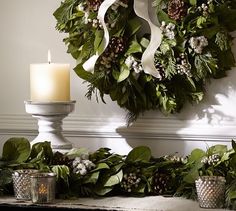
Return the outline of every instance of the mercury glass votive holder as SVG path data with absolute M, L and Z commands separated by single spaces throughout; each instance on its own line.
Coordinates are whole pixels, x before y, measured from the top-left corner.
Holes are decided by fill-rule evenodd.
M 210 208 L 212 209 L 217 208 L 221 208 L 223 207 L 225 190 L 225 181 L 226 183 L 225 177 L 219 176 L 201 176 L 195 181 L 199 205 L 202 208 Z
M 38 204 L 47 203 L 52 203 L 55 199 L 55 194 L 56 178 L 56 174 L 52 173 L 35 173 L 30 176 L 31 184 L 31 198 L 33 203 L 40 203 Z
M 31 184 L 30 179 L 30 175 L 33 173 L 39 172 L 38 170 L 34 169 L 18 169 L 20 170 L 15 170 L 12 174 L 13 186 L 15 198 L 18 200 L 31 200 L 31 190 L 30 188 Z

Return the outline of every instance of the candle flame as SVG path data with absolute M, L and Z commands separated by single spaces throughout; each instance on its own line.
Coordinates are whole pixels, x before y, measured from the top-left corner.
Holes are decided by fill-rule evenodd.
M 48 51 L 48 62 L 50 65 L 51 61 L 51 54 L 49 49 Z
M 41 184 L 38 190 L 39 194 L 43 194 L 47 193 L 47 189 L 45 185 L 43 184 Z

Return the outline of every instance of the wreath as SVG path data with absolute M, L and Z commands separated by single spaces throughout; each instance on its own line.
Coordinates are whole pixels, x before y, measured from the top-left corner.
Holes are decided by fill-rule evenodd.
M 166 114 L 179 112 L 187 102 L 194 103 L 200 102 L 204 98 L 206 82 L 213 78 L 220 78 L 226 76 L 226 71 L 235 65 L 235 60 L 231 49 L 233 37 L 230 33 L 236 29 L 236 0 L 155 0 L 151 1 L 135 0 L 64 0 L 54 13 L 57 22 L 56 29 L 61 32 L 65 32 L 69 35 L 63 40 L 68 47 L 68 52 L 77 60 L 77 65 L 74 69 L 78 76 L 88 82 L 88 91 L 85 95 L 90 99 L 95 94 L 97 101 L 100 97 L 104 103 L 104 95 L 108 94 L 121 107 L 128 111 L 128 123 L 132 122 L 142 113 L 148 110 L 159 110 Z

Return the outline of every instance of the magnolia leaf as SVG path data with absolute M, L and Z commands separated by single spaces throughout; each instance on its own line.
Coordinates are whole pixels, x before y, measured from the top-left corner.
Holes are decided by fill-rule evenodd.
M 112 75 L 116 81 L 117 80 L 119 79 L 120 72 L 114 69 L 112 71 Z M 117 91 L 116 89 L 115 91 Z
M 104 196 L 105 195 L 113 190 L 113 187 L 99 187 L 101 188 L 96 188 L 94 192 L 98 195 L 100 196 Z
M 232 150 L 228 152 L 225 152 L 221 158 L 221 162 L 220 160 L 221 163 L 226 161 L 230 159 L 230 155 L 234 153 Z
M 103 34 L 104 34 L 102 30 L 96 30 L 95 34 L 94 47 L 95 50 L 98 50 L 100 45 L 101 45 L 102 40 L 103 38 Z
M 42 160 L 43 161 L 50 162 L 53 156 L 53 154 L 50 142 L 44 141 L 46 142 L 43 142 L 35 143 L 32 147 L 31 151 L 30 156 L 31 159 L 38 158 Z
M 142 183 L 140 184 L 139 184 L 137 188 L 136 187 L 135 192 L 142 194 L 146 193 L 145 192 L 146 184 Z
M 133 40 L 130 45 L 126 53 L 128 55 L 135 53 L 141 53 L 142 52 L 142 48 L 140 44 L 135 40 Z
M 146 49 L 148 46 L 150 42 L 150 41 L 144 37 L 143 37 L 140 42 L 141 45 Z
M 110 167 L 105 163 L 99 163 L 96 168 L 91 171 L 92 172 L 98 171 L 104 169 L 110 169 Z
M 145 146 L 140 146 L 135 148 L 127 155 L 126 162 L 148 162 L 150 160 L 151 156 L 151 151 L 149 147 Z
M 126 66 L 125 64 L 121 66 L 121 71 L 117 81 L 118 83 L 123 81 L 129 76 L 130 72 L 130 70 L 127 66 L 127 64 Z
M 107 187 L 113 186 L 120 183 L 122 180 L 123 176 L 123 172 L 121 169 L 117 174 L 110 176 L 106 182 L 105 182 L 104 186 Z
M 188 81 L 191 86 L 192 90 L 195 91 L 196 89 L 195 83 L 194 82 L 191 77 L 187 77 Z
M 133 34 L 137 33 L 137 31 L 141 28 L 141 24 L 140 19 L 136 17 L 136 18 L 131 19 L 128 21 L 128 25 L 130 33 L 130 36 L 135 35 Z
M 218 144 L 219 145 L 215 145 L 211 147 L 207 150 L 207 153 L 210 155 L 214 154 L 218 154 L 222 156 L 227 150 L 227 146 L 226 145 L 222 145 Z
M 172 22 L 173 22 L 173 19 L 170 18 L 167 13 L 162 10 L 158 10 L 158 12 L 157 13 L 159 22 L 162 22 L 163 21 L 167 23 Z
M 236 143 L 233 139 L 231 142 L 232 143 L 232 147 L 236 153 Z
M 100 173 L 101 172 L 98 171 L 94 172 L 87 176 L 85 180 L 83 182 L 84 184 L 89 183 L 96 184 L 97 181 L 99 177 Z
M 123 161 L 122 163 L 120 163 L 114 166 L 113 168 L 114 172 L 116 172 L 120 170 L 124 165 Z
M 195 162 L 204 157 L 206 153 L 202 150 L 200 149 L 194 149 L 191 153 L 188 160 L 190 161 L 188 162 Z
M 189 3 L 194 6 L 195 5 L 197 4 L 197 0 L 189 0 Z
M 2 155 L 3 160 L 9 161 L 13 161 L 19 163 L 24 162 L 29 158 L 30 152 L 30 145 L 29 141 L 25 138 L 10 138 L 4 143 Z
M 183 179 L 183 181 L 187 182 L 188 183 L 194 183 L 195 181 L 199 176 L 198 170 L 196 169 L 194 169 L 190 171 Z
M 74 70 L 79 77 L 87 81 L 91 81 L 90 80 L 92 76 L 92 73 L 89 72 L 84 70 L 83 66 L 81 65 L 83 64 L 78 64 L 74 69 Z
M 68 166 L 64 165 L 56 165 L 51 168 L 52 172 L 54 172 L 56 175 L 57 179 L 61 179 L 59 178 L 63 179 L 68 185 L 68 177 L 70 174 L 70 170 Z
M 1 188 L 1 187 L 5 186 L 5 185 L 13 183 L 12 182 L 12 176 L 13 170 L 11 169 L 1 169 L 0 172 L 0 190 Z
M 72 149 L 68 152 L 66 154 L 70 159 L 74 159 L 75 157 L 79 157 L 83 155 L 84 155 L 88 156 L 89 154 L 89 153 L 88 149 L 84 148 L 74 148 Z
M 228 197 L 231 199 L 229 200 L 236 199 L 236 191 L 231 191 L 228 193 Z

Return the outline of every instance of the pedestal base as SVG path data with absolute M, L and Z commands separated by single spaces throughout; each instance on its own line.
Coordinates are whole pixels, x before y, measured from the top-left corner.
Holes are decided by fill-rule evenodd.
M 61 102 L 39 102 L 25 101 L 25 104 L 26 112 L 32 115 L 32 117 L 36 118 L 38 121 L 38 129 L 39 133 L 37 137 L 31 142 L 31 144 L 35 144 L 35 143 L 47 141 L 51 142 L 51 146 L 54 151 L 67 151 L 71 149 L 72 149 L 72 145 L 62 134 L 62 126 L 63 122 L 62 122 L 65 117 L 74 110 L 75 105 L 75 101 Z

